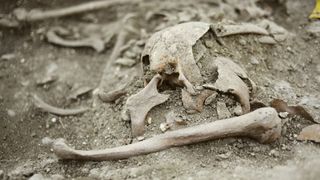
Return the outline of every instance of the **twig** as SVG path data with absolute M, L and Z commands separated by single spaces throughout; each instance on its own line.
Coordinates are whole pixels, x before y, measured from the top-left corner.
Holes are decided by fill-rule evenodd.
M 36 106 L 44 111 L 54 114 L 63 116 L 74 115 L 80 114 L 85 112 L 85 111 L 89 110 L 89 108 L 85 108 L 71 109 L 64 109 L 56 107 L 53 106 L 48 104 L 41 99 L 41 98 L 36 95 L 33 95 L 34 101 L 34 103 Z

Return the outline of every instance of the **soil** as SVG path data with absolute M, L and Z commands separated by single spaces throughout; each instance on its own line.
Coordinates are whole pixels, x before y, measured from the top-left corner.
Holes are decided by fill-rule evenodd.
M 285 41 L 273 45 L 258 43 L 259 35 L 239 35 L 223 38 L 224 46 L 212 43 L 209 48 L 205 48 L 208 36 L 201 38 L 193 48 L 194 54 L 204 53 L 198 64 L 203 73 L 213 57 L 223 56 L 231 59 L 247 71 L 250 78 L 257 84 L 258 92 L 251 98 L 267 104 L 274 98 L 279 98 L 293 105 L 302 104 L 316 121 L 320 122 L 320 94 L 320 35 L 305 31 L 310 22 L 307 17 L 312 10 L 315 2 L 294 0 L 286 1 L 281 0 L 261 1 L 254 3 L 253 7 L 260 8 L 271 14 L 267 16 L 251 16 L 241 14 L 241 3 L 253 2 L 251 1 L 200 1 L 157 1 L 143 2 L 138 5 L 119 5 L 93 12 L 28 24 L 18 28 L 0 28 L 0 55 L 13 54 L 12 58 L 0 59 L 0 179 L 27 179 L 37 174 L 53 179 L 221 179 L 320 179 L 320 172 L 317 168 L 320 164 L 320 147 L 318 143 L 297 141 L 296 138 L 302 128 L 315 123 L 297 116 L 283 118 L 282 138 L 272 144 L 261 144 L 251 139 L 230 138 L 170 149 L 151 154 L 118 161 L 92 162 L 60 161 L 43 142 L 45 137 L 66 139 L 69 144 L 78 149 L 101 149 L 123 145 L 137 141 L 131 134 L 130 122 L 122 120 L 121 113 L 127 98 L 142 89 L 144 84 L 140 71 L 140 56 L 146 41 L 154 32 L 183 21 L 203 21 L 215 23 L 225 20 L 258 23 L 267 18 L 285 28 L 290 34 Z M 127 87 L 128 94 L 112 103 L 103 103 L 93 107 L 93 92 L 86 93 L 73 100 L 67 98 L 79 87 L 97 88 L 115 41 L 114 37 L 103 52 L 99 53 L 90 48 L 72 48 L 57 46 L 46 41 L 45 33 L 50 27 L 59 26 L 77 28 L 77 24 L 92 24 L 103 25 L 119 21 L 129 12 L 137 13 L 134 19 L 134 28 L 146 32 L 139 35 L 131 33 L 125 41 L 135 40 L 120 56 L 137 61 L 134 67 L 120 67 L 114 64 L 107 69 L 106 89 L 111 90 L 121 85 L 116 78 L 121 79 L 125 76 L 133 76 L 133 80 Z M 183 107 L 181 99 L 181 87 L 161 89 L 161 93 L 170 94 L 168 101 L 152 109 L 148 114 L 147 119 L 151 118 L 151 123 L 146 126 L 145 138 L 162 133 L 159 127 L 165 120 L 165 115 L 172 110 L 191 126 L 217 120 L 216 101 L 225 102 L 233 117 L 233 110 L 238 105 L 232 97 L 221 94 L 200 113 L 188 114 Z M 16 8 L 21 7 L 29 9 L 37 8 L 48 9 L 65 7 L 84 2 L 86 0 L 58 0 L 50 1 L 28 0 L 1 0 L 0 14 L 10 13 Z M 58 116 L 39 110 L 33 103 L 32 94 L 36 94 L 51 105 L 64 108 L 91 107 L 86 113 L 74 116 Z M 42 84 L 36 83 L 51 75 L 58 77 L 55 81 Z

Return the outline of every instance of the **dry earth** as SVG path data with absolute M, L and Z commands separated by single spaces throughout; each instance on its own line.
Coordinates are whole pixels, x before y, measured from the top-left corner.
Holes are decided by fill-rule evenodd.
M 137 75 L 127 89 L 129 93 L 114 103 L 93 106 L 92 92 L 87 93 L 72 101 L 67 98 L 77 87 L 86 87 L 95 88 L 99 84 L 102 73 L 115 41 L 113 38 L 104 52 L 98 53 L 89 48 L 67 48 L 54 45 L 46 42 L 45 33 L 50 27 L 56 26 L 75 27 L 87 23 L 102 25 L 118 21 L 128 12 L 135 12 L 134 25 L 137 29 L 145 29 L 145 36 L 130 35 L 127 42 L 131 39 L 136 41 L 120 56 L 129 57 L 137 62 L 134 67 L 118 67 L 118 71 L 128 72 L 128 69 L 140 69 L 140 55 L 147 37 L 151 36 L 156 31 L 183 21 L 204 21 L 214 23 L 224 20 L 258 23 L 267 18 L 285 28 L 290 34 L 286 41 L 272 45 L 258 43 L 258 35 L 238 35 L 224 38 L 225 46 L 214 44 L 208 48 L 204 48 L 203 56 L 200 62 L 203 68 L 215 56 L 228 56 L 245 69 L 259 88 L 255 98 L 266 104 L 275 98 L 280 98 L 293 105 L 302 104 L 313 116 L 316 120 L 320 121 L 320 36 L 306 31 L 306 27 L 311 23 L 307 18 L 314 5 L 314 1 L 282 0 L 259 1 L 253 7 L 260 7 L 270 13 L 270 16 L 262 17 L 243 14 L 241 10 L 242 4 L 250 1 L 210 1 L 200 0 L 196 1 L 147 1 L 137 5 L 121 5 L 89 13 L 29 24 L 17 29 L 0 28 L 0 55 L 15 54 L 12 58 L 0 60 L 0 179 L 27 179 L 37 173 L 52 179 L 66 178 L 85 179 L 320 179 L 320 172 L 318 168 L 320 164 L 320 147 L 317 143 L 296 141 L 296 138 L 302 128 L 314 123 L 299 117 L 284 118 L 283 136 L 276 142 L 271 144 L 261 144 L 249 139 L 231 138 L 171 149 L 148 155 L 117 161 L 94 162 L 61 161 L 41 142 L 45 137 L 66 139 L 68 143 L 79 149 L 99 149 L 127 144 L 133 141 L 129 122 L 122 120 L 120 113 L 128 97 L 143 88 L 143 79 Z M 163 104 L 152 109 L 148 115 L 153 120 L 147 127 L 146 138 L 161 133 L 159 126 L 165 119 L 165 114 L 172 110 L 188 121 L 188 126 L 217 120 L 216 102 L 207 105 L 202 113 L 190 115 L 186 113 L 182 105 L 180 88 L 161 90 L 171 95 L 169 100 Z M 87 1 L 81 0 L 64 1 L 60 0 L 47 1 L 33 0 L 1 0 L 0 14 L 9 13 L 15 8 L 22 7 L 29 9 L 36 8 L 59 8 Z M 92 107 L 88 112 L 81 115 L 62 117 L 43 112 L 34 106 L 32 94 L 36 94 L 50 104 L 65 108 L 84 106 Z M 51 75 L 59 77 L 56 81 L 40 85 L 36 83 Z M 201 46 L 205 46 L 207 37 L 203 37 L 193 49 L 196 55 Z M 221 101 L 226 101 L 231 112 L 235 104 L 229 102 L 228 97 L 223 95 L 216 98 Z M 110 91 L 119 84 L 111 80 L 107 84 Z M 110 68 L 111 75 L 116 70 Z

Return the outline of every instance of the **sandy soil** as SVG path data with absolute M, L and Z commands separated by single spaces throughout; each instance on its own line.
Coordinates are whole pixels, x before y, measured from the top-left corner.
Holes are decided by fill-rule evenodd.
M 230 138 L 171 149 L 148 155 L 117 161 L 93 162 L 60 161 L 42 141 L 45 137 L 66 139 L 69 144 L 78 149 L 99 149 L 123 145 L 136 141 L 131 135 L 130 123 L 121 119 L 121 111 L 128 97 L 143 88 L 142 76 L 137 75 L 127 88 L 128 93 L 113 103 L 105 103 L 92 107 L 93 99 L 92 91 L 72 100 L 68 98 L 77 88 L 88 87 L 93 89 L 97 87 L 115 42 L 114 37 L 103 52 L 99 53 L 90 48 L 70 48 L 58 46 L 47 42 L 45 32 L 52 26 L 74 27 L 76 30 L 80 25 L 97 24 L 98 28 L 120 20 L 128 12 L 135 12 L 134 28 L 146 31 L 145 35 L 130 34 L 126 41 L 134 40 L 132 45 L 122 53 L 120 57 L 128 57 L 136 61 L 135 67 L 120 67 L 113 65 L 108 72 L 106 86 L 107 91 L 119 86 L 114 78 L 124 73 L 134 73 L 139 74 L 141 52 L 147 39 L 155 32 L 166 27 L 185 21 L 203 21 L 215 23 L 225 20 L 258 23 L 267 18 L 285 28 L 289 35 L 285 41 L 271 45 L 259 43 L 257 35 L 240 35 L 224 38 L 225 46 L 214 46 L 203 51 L 204 56 L 199 62 L 204 66 L 211 61 L 212 56 L 223 56 L 231 58 L 248 72 L 249 77 L 258 85 L 258 91 L 255 98 L 266 104 L 275 98 L 280 98 L 294 105 L 301 104 L 320 122 L 320 94 L 320 36 L 306 31 L 306 27 L 311 23 L 307 18 L 314 5 L 314 1 L 301 1 L 297 0 L 287 1 L 277 0 L 257 2 L 253 7 L 259 7 L 271 15 L 261 17 L 242 14 L 241 5 L 235 1 L 198 1 L 157 1 L 133 5 L 121 5 L 89 13 L 29 24 L 19 28 L 0 28 L 0 55 L 13 54 L 12 58 L 0 60 L 0 179 L 27 179 L 38 173 L 52 179 L 186 179 L 319 179 L 320 151 L 319 145 L 315 143 L 297 141 L 296 138 L 302 128 L 314 123 L 299 117 L 285 117 L 282 136 L 277 142 L 270 144 L 261 144 L 249 139 Z M 152 109 L 148 115 L 152 120 L 151 124 L 146 126 L 146 138 L 162 133 L 158 126 L 165 120 L 165 114 L 172 110 L 188 121 L 188 126 L 218 120 L 215 102 L 205 107 L 203 113 L 193 114 L 186 113 L 181 100 L 181 88 L 161 89 L 162 93 L 171 94 L 168 101 Z M 58 0 L 41 2 L 37 0 L 23 1 L 1 0 L 0 13 L 9 13 L 16 7 L 49 9 L 67 6 L 87 1 L 81 0 L 66 1 Z M 52 105 L 64 108 L 91 107 L 89 111 L 81 115 L 73 116 L 57 116 L 40 110 L 34 106 L 32 94 L 36 94 Z M 39 81 L 53 75 L 58 77 L 56 81 L 39 85 Z M 206 36 L 196 43 L 193 50 L 197 53 L 197 47 L 205 45 Z M 229 97 L 219 96 L 217 100 L 226 101 Z M 231 112 L 235 104 L 227 103 Z

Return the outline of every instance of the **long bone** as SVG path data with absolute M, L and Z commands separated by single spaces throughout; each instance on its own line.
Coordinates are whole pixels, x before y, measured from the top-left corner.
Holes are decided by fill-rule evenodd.
M 241 116 L 223 120 L 220 120 L 206 124 L 199 125 L 178 130 L 171 131 L 164 134 L 158 135 L 143 141 L 123 146 L 101 150 L 92 150 L 88 151 L 80 150 L 76 150 L 70 147 L 61 139 L 56 140 L 53 144 L 53 151 L 60 159 L 79 160 L 93 160 L 97 161 L 125 159 L 134 156 L 142 155 L 156 152 L 173 147 L 181 146 L 205 141 L 231 137 L 248 137 L 256 140 L 262 143 L 269 143 L 273 142 L 279 138 L 281 134 L 281 121 L 275 109 L 268 107 L 266 108 L 262 108 L 247 114 Z

